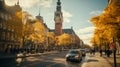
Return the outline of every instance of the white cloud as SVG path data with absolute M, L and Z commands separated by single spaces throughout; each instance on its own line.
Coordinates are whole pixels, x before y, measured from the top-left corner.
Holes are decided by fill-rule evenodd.
M 13 5 L 17 3 L 17 0 L 5 0 L 5 2 L 9 5 Z
M 45 7 L 50 8 L 52 4 L 52 0 L 39 0 L 38 5 L 39 7 L 39 5 Z
M 78 30 L 77 33 L 82 34 L 87 34 L 93 32 L 94 32 L 95 27 L 91 26 L 93 27 L 88 27 L 81 29 Z
M 79 34 L 80 39 L 82 39 L 85 44 L 87 44 L 91 45 L 90 42 L 91 39 L 93 35 L 93 33 L 88 33 L 90 34 Z
M 87 34 L 84 34 L 80 35 L 80 39 L 81 38 L 85 40 L 90 40 L 92 38 L 93 34 L 91 33 Z
M 98 10 L 90 12 L 90 15 L 97 15 L 95 16 L 99 15 L 105 11 L 101 11 Z
M 68 22 L 72 21 L 70 19 L 73 15 L 70 13 L 64 10 L 62 10 L 63 14 L 63 16 L 64 20 L 63 18 L 64 22 L 70 23 Z
M 84 21 L 90 23 L 92 22 L 89 20 Z
M 29 8 L 35 6 L 37 7 L 38 6 L 50 8 L 52 4 L 52 0 L 28 0 L 30 1 L 26 0 L 20 0 L 20 6 L 25 8 Z M 13 4 L 17 3 L 18 0 L 6 0 L 6 3 L 9 5 L 15 5 Z
M 84 42 L 85 43 L 90 45 L 90 41 L 93 35 L 93 34 L 95 27 L 91 26 L 93 27 L 87 27 L 82 29 L 76 30 L 77 35 L 81 38 L 79 39 L 82 39 Z

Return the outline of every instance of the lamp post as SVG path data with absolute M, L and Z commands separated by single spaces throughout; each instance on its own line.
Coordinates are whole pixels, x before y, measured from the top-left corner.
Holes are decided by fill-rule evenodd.
M 102 37 L 100 37 L 100 50 L 102 50 Z
M 116 33 L 111 31 L 110 34 L 111 32 L 112 38 L 112 44 L 111 42 L 110 47 L 113 51 L 113 53 L 114 59 L 113 57 L 114 61 L 114 67 L 117 67 L 116 62 L 116 41 L 115 37 L 117 36 Z M 110 27 L 114 29 L 112 30 L 116 30 L 116 28 L 115 27 Z
M 114 52 L 113 51 L 114 55 L 114 67 L 117 67 L 116 62 L 116 44 L 115 37 L 111 38 L 113 39 L 113 46 L 114 46 L 113 50 Z

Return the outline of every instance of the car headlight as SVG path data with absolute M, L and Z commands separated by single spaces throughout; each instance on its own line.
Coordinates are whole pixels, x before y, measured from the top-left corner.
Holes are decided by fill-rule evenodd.
M 68 55 L 67 53 L 66 57 L 70 56 Z
M 75 58 L 78 58 L 79 56 L 80 55 L 76 55 Z

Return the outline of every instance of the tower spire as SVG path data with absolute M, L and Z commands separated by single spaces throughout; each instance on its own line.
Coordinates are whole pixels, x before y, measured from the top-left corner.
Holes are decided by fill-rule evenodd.
M 19 5 L 19 0 L 18 0 L 17 5 Z
M 40 14 L 40 9 L 39 7 L 39 12 L 37 16 L 36 17 L 37 19 L 43 23 L 44 22 L 43 18 Z
M 39 9 L 39 17 L 40 15 L 40 7 Z
M 58 0 L 56 9 L 57 11 L 61 11 L 61 4 L 60 0 Z

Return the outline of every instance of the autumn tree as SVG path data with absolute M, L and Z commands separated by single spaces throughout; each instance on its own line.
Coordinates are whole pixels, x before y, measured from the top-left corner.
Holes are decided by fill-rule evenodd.
M 58 42 L 59 40 L 58 45 L 59 45 L 63 46 L 68 45 L 71 43 L 71 38 L 69 34 L 64 33 L 63 35 L 62 33 L 62 35 L 58 37 Z
M 47 34 L 48 40 L 48 44 L 52 46 L 53 45 L 54 47 L 55 41 L 55 36 L 54 32 L 48 32 L 48 36 Z
M 6 24 L 9 30 L 12 32 L 12 34 L 6 33 L 6 36 L 8 39 L 15 40 L 16 43 L 15 43 L 16 45 L 18 43 L 21 44 L 22 32 L 23 29 L 22 28 L 23 27 L 23 24 L 22 24 L 22 12 L 21 11 L 19 11 L 15 13 L 12 16 L 9 17 L 7 21 L 7 24 Z M 18 13 L 19 13 L 19 16 Z M 21 45 L 20 46 L 21 46 Z
M 79 48 L 80 46 L 80 40 L 78 36 L 74 34 L 69 34 L 65 33 L 61 35 L 56 37 L 56 45 L 59 46 L 63 47 L 66 48 L 64 47 L 69 48 Z
M 114 36 L 118 41 L 120 37 L 120 12 L 119 14 L 120 10 L 120 6 L 118 5 L 120 5 L 120 1 L 116 2 L 112 1 L 113 2 L 115 2 L 110 4 L 104 9 L 104 13 L 100 14 L 102 15 L 92 17 L 91 20 L 91 21 L 96 28 L 94 32 L 94 35 L 92 39 L 91 38 L 91 43 L 97 43 L 95 44 L 99 46 L 104 45 L 104 47 L 106 43 L 109 44 L 109 43 L 112 39 Z

